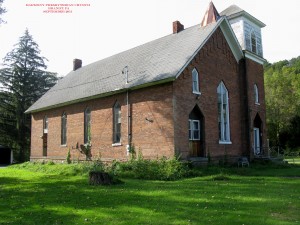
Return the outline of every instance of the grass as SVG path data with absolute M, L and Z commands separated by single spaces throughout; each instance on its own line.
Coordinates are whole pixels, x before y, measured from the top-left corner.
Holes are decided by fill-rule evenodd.
M 285 157 L 285 159 L 284 160 L 290 164 L 296 164 L 300 165 L 300 157 Z
M 197 177 L 175 181 L 151 181 L 123 178 L 124 184 L 109 186 L 88 186 L 87 168 L 81 165 L 46 165 L 25 163 L 0 169 L 0 224 L 115 224 L 190 224 L 271 225 L 289 225 L 300 224 L 300 217 L 299 213 L 300 205 L 300 165 L 283 166 L 265 165 L 253 165 L 249 168 L 231 168 L 209 167 L 196 170 Z

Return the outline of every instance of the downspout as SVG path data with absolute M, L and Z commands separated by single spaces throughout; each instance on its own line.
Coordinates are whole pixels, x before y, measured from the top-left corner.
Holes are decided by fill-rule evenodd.
M 127 154 L 128 155 L 130 154 L 131 144 L 131 128 L 130 130 L 131 124 L 131 116 L 130 112 L 129 95 L 129 89 L 127 89 L 126 99 L 127 109 L 127 135 L 128 141 L 126 146 Z
M 129 100 L 129 90 L 127 87 L 126 96 L 127 113 L 127 140 L 126 151 L 127 157 L 130 153 L 131 143 L 131 129 L 130 131 L 131 123 L 130 107 Z M 129 83 L 128 78 L 128 66 L 125 66 L 122 72 L 124 75 L 125 73 L 126 82 L 126 86 Z

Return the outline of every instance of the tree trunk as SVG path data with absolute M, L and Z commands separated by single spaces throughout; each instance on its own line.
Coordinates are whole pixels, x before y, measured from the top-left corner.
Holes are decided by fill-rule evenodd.
M 95 171 L 91 171 L 89 174 L 89 184 L 92 185 L 109 185 L 113 184 L 113 182 L 112 178 L 108 173 Z

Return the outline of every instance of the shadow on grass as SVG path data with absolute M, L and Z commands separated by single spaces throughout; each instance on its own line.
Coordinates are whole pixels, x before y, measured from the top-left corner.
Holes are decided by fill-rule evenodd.
M 138 224 L 241 224 L 247 222 L 251 224 L 293 224 L 299 217 L 296 210 L 300 207 L 299 202 L 298 180 L 288 180 L 283 183 L 281 178 L 259 177 L 246 177 L 230 175 L 230 179 L 214 180 L 212 175 L 171 182 L 126 179 L 124 184 L 113 186 L 89 186 L 87 177 L 54 175 L 34 176 L 18 179 L 14 173 L 11 178 L 7 172 L 5 177 L 0 177 L 1 200 L 0 207 L 0 224 Z

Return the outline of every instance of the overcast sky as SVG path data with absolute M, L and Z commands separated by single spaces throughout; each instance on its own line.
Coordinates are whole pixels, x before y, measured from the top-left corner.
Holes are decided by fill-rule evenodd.
M 0 60 L 13 49 L 13 45 L 18 43 L 19 37 L 23 35 L 26 27 L 39 45 L 42 55 L 48 59 L 48 70 L 63 76 L 72 70 L 72 62 L 74 58 L 82 59 L 85 65 L 166 35 L 172 33 L 172 21 L 179 20 L 186 28 L 200 23 L 207 8 L 210 0 L 4 0 L 3 6 L 9 11 L 2 17 L 8 23 L 0 25 Z M 300 0 L 273 1 L 269 0 L 214 0 L 213 2 L 219 13 L 234 3 L 267 25 L 262 30 L 262 37 L 264 53 L 264 58 L 271 62 L 275 62 L 285 59 L 290 59 L 300 55 L 300 31 L 299 27 L 300 17 Z M 69 6 L 70 13 L 49 13 L 43 12 L 48 10 L 48 6 L 26 6 L 26 4 L 87 4 L 91 6 Z

